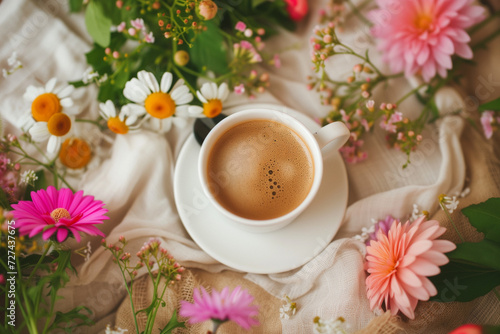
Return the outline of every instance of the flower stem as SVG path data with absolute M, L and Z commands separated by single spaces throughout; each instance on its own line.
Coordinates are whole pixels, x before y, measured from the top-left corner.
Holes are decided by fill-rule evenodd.
M 487 44 L 499 36 L 500 36 L 500 29 L 498 29 L 483 39 L 472 46 L 471 45 L 472 50 L 476 51 L 477 49 L 486 48 Z
M 500 16 L 500 11 L 495 11 L 497 12 L 492 13 L 488 18 L 474 26 L 468 31 L 469 35 L 471 35 L 478 31 L 488 24 L 494 19 L 498 16 Z
M 346 2 L 351 9 L 354 14 L 355 15 L 364 23 L 370 27 L 373 25 L 372 22 L 367 19 L 359 10 L 357 6 L 353 4 L 351 0 L 347 0 Z
M 427 84 L 424 83 L 413 89 L 407 93 L 396 102 L 396 106 L 397 104 L 398 106 L 405 100 L 412 95 L 417 92 L 423 87 L 427 85 Z
M 215 334 L 216 334 L 217 331 L 219 327 L 222 323 L 222 322 L 214 320 L 213 318 L 212 320 L 213 328 L 212 333 Z
M 444 205 L 440 203 L 440 205 L 443 210 L 446 214 L 451 223 L 462 242 L 466 242 L 465 241 L 463 237 L 459 231 L 455 223 L 451 217 L 447 209 Z

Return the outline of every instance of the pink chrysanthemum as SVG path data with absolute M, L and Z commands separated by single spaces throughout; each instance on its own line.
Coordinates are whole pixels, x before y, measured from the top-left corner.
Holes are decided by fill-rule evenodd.
M 243 328 L 248 329 L 255 325 L 259 325 L 259 322 L 252 317 L 258 316 L 258 310 L 256 306 L 250 304 L 254 298 L 245 290 L 238 286 L 231 293 L 226 286 L 220 293 L 214 290 L 211 295 L 201 286 L 202 293 L 196 288 L 193 295 L 194 303 L 192 304 L 186 301 L 181 301 L 181 306 L 179 314 L 184 317 L 188 317 L 190 323 L 197 323 L 212 319 L 217 322 L 233 321 Z
M 380 39 L 379 49 L 384 52 L 384 60 L 388 62 L 394 72 L 404 71 L 407 77 L 419 73 L 427 83 L 438 73 L 443 79 L 447 74 L 447 70 L 452 68 L 451 56 L 455 54 L 463 58 L 470 59 L 473 55 L 472 51 L 468 44 L 470 37 L 465 30 L 484 19 L 484 8 L 473 4 L 474 0 L 376 0 L 379 8 L 369 12 L 369 18 L 374 24 L 372 32 L 375 37 Z
M 36 192 L 31 192 L 32 201 L 21 201 L 17 204 L 11 205 L 14 209 L 13 213 L 20 235 L 28 235 L 32 237 L 42 232 L 43 239 L 46 240 L 56 233 L 58 242 L 63 242 L 71 232 L 77 241 L 81 239 L 79 233 L 82 232 L 91 235 L 96 235 L 105 236 L 94 224 L 103 224 L 103 220 L 110 219 L 105 214 L 108 210 L 103 208 L 103 202 L 95 200 L 93 196 L 83 196 L 83 191 L 79 191 L 74 194 L 70 189 L 64 189 L 56 190 L 53 186 L 49 186 L 46 190 L 42 189 Z
M 446 240 L 434 240 L 446 232 L 445 228 L 439 226 L 439 222 L 435 220 L 425 221 L 425 215 L 412 223 L 408 222 L 403 224 L 395 219 L 387 235 L 380 229 L 376 241 L 372 240 L 367 248 L 366 267 L 369 274 L 366 280 L 367 294 L 372 309 L 379 308 L 385 303 L 385 307 L 394 315 L 400 311 L 411 319 L 414 319 L 414 310 L 419 300 L 427 300 L 438 293 L 436 288 L 427 277 L 437 275 L 440 271 L 439 266 L 446 264 L 450 260 L 443 254 L 456 248 L 455 244 Z

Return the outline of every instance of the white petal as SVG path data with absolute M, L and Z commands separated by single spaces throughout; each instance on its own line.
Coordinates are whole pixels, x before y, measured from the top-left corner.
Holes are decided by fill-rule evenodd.
M 171 129 L 172 125 L 172 118 L 174 117 L 168 117 L 168 118 L 160 120 L 159 121 L 160 129 L 159 127 L 158 132 L 162 133 L 166 133 L 167 132 Z M 153 120 L 155 120 L 154 117 Z
M 128 116 L 125 122 L 126 125 L 129 126 L 136 122 L 137 120 L 137 116 L 133 115 L 129 116 Z
M 184 117 L 172 117 L 172 123 L 177 127 L 182 128 L 186 127 L 187 123 L 188 123 L 186 118 Z
M 177 106 L 178 105 L 182 105 L 191 102 L 193 99 L 193 95 L 190 93 L 188 93 L 175 100 Z
M 198 92 L 196 94 L 200 102 L 205 103 L 207 103 L 208 102 L 206 98 L 202 95 L 200 91 L 196 91 Z
M 70 85 L 67 86 L 62 89 L 62 90 L 57 93 L 57 96 L 61 99 L 62 99 L 69 96 L 74 90 L 74 86 Z
M 128 104 L 122 107 L 122 111 L 125 110 L 124 112 L 128 115 L 142 116 L 143 115 L 146 113 L 146 110 L 143 105 L 132 104 Z
M 20 128 L 25 132 L 29 130 L 32 126 L 36 124 L 36 122 L 33 118 L 31 112 L 26 112 L 20 119 Z
M 32 86 L 31 85 L 27 87 L 26 91 L 23 96 L 24 98 L 25 99 L 31 102 L 35 100 L 37 96 L 38 96 L 44 93 L 44 92 L 43 88 Z
M 112 101 L 110 100 L 108 100 L 104 103 L 100 103 L 99 105 L 100 109 L 104 115 L 107 115 L 104 118 L 116 117 L 116 109 Z
M 50 133 L 48 130 L 47 122 L 38 122 L 32 126 L 29 130 L 29 132 L 34 142 L 40 142 L 44 141 L 50 137 Z
M 127 82 L 123 91 L 124 96 L 128 99 L 132 101 L 140 104 L 144 103 L 145 99 L 146 99 L 150 92 L 148 88 L 141 82 L 136 78 L 134 78 Z
M 205 83 L 201 88 L 201 92 L 206 99 L 209 100 L 210 100 L 216 97 L 217 95 L 217 90 L 213 91 L 213 86 L 210 84 L 212 83 Z
M 222 102 L 224 102 L 227 98 L 229 95 L 229 91 L 228 86 L 224 81 L 219 87 L 218 94 L 217 98 Z
M 151 92 L 158 92 L 159 90 L 159 86 L 157 81 L 153 74 L 149 72 L 142 70 L 144 71 L 139 71 L 137 75 L 138 79 L 142 82 L 148 87 Z
M 203 108 L 199 106 L 189 106 L 188 108 L 188 112 L 191 117 L 196 116 L 203 115 Z
M 179 87 L 183 86 L 184 85 L 184 81 L 183 79 L 179 79 L 174 85 L 172 88 L 172 91 Z
M 72 107 L 74 103 L 72 99 L 68 97 L 61 99 L 60 102 L 61 106 L 67 108 Z
M 172 91 L 170 94 L 172 99 L 176 101 L 176 100 L 189 93 L 189 89 L 188 87 L 183 85 L 173 90 Z
M 173 79 L 173 77 L 171 73 L 169 72 L 165 72 L 162 77 L 161 80 L 161 91 L 165 93 L 167 93 L 171 86 Z
M 53 92 L 54 88 L 55 88 L 57 81 L 57 79 L 56 78 L 52 78 L 46 83 L 45 88 L 45 92 Z
M 56 153 L 58 150 L 61 144 L 61 137 L 51 135 L 48 142 L 47 147 L 47 152 L 50 153 Z

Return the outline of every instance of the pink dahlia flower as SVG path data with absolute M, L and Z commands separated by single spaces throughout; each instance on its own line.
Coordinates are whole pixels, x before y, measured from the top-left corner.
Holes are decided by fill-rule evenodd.
M 395 220 L 386 236 L 380 228 L 377 235 L 377 241 L 372 240 L 367 248 L 366 268 L 369 275 L 366 280 L 367 294 L 372 309 L 379 308 L 385 303 L 385 307 L 394 315 L 400 311 L 411 319 L 414 319 L 414 310 L 419 300 L 426 300 L 437 294 L 437 290 L 427 276 L 433 276 L 440 273 L 439 266 L 446 264 L 450 260 L 443 254 L 456 248 L 455 244 L 446 240 L 435 240 L 447 230 L 439 226 L 439 222 L 435 220 L 425 221 L 425 215 L 412 223 L 408 222 L 403 224 Z
M 481 326 L 473 324 L 467 324 L 457 328 L 448 334 L 481 334 L 483 333 L 483 329 Z
M 369 12 L 369 18 L 374 24 L 371 34 L 380 39 L 379 49 L 384 52 L 384 60 L 389 63 L 394 72 L 404 71 L 406 76 L 420 74 L 427 83 L 438 73 L 443 79 L 447 74 L 447 70 L 452 68 L 451 56 L 456 55 L 468 59 L 472 58 L 473 54 L 468 44 L 470 37 L 465 30 L 484 19 L 484 8 L 473 4 L 474 0 L 376 0 L 379 8 Z
M 190 323 L 197 323 L 212 319 L 217 322 L 234 321 L 240 326 L 245 329 L 249 329 L 254 325 L 259 325 L 259 322 L 252 317 L 258 316 L 258 310 L 256 306 L 250 305 L 254 298 L 245 290 L 238 286 L 231 293 L 226 286 L 220 293 L 214 290 L 211 295 L 201 286 L 202 294 L 199 289 L 194 290 L 194 303 L 192 304 L 186 301 L 181 301 L 181 305 L 179 313 L 181 317 L 188 317 Z
M 105 214 L 108 210 L 103 208 L 103 202 L 95 200 L 93 196 L 83 196 L 83 191 L 79 191 L 74 194 L 70 189 L 64 189 L 56 190 L 53 186 L 49 186 L 46 190 L 42 189 L 36 192 L 31 192 L 32 201 L 21 201 L 17 204 L 11 205 L 14 209 L 13 214 L 16 221 L 16 225 L 19 229 L 20 235 L 29 235 L 30 238 L 41 232 L 45 241 L 55 234 L 59 242 L 63 242 L 68 236 L 70 232 L 79 243 L 80 239 L 79 232 L 95 235 L 105 236 L 94 224 L 102 224 L 103 220 L 110 219 Z

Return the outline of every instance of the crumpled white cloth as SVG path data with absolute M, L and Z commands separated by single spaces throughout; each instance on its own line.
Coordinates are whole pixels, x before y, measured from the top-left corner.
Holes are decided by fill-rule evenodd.
M 342 227 L 335 239 L 315 258 L 300 268 L 284 273 L 269 275 L 246 274 L 246 277 L 279 298 L 286 294 L 297 303 L 299 310 L 293 318 L 282 322 L 284 333 L 311 333 L 313 316 L 328 318 L 344 317 L 353 331 L 363 327 L 376 315 L 370 310 L 365 291 L 363 264 L 364 244 L 350 238 L 371 224 L 371 219 L 385 218 L 388 214 L 407 219 L 416 203 L 422 209 L 432 212 L 437 209 L 437 196 L 442 193 L 454 194 L 462 189 L 465 176 L 465 166 L 459 139 L 463 126 L 462 118 L 452 116 L 444 119 L 436 126 L 429 126 L 419 150 L 412 155 L 412 164 L 406 169 L 400 168 L 407 158 L 404 154 L 386 147 L 383 130 L 377 129 L 366 137 L 364 147 L 370 156 L 365 162 L 347 166 L 349 178 L 349 204 Z M 102 226 L 109 242 L 116 242 L 121 234 L 130 240 L 129 250 L 138 249 L 150 237 L 161 237 L 174 257 L 185 266 L 201 268 L 214 273 L 230 269 L 211 258 L 192 241 L 183 227 L 176 210 L 172 186 L 175 158 L 191 130 L 190 126 L 184 129 L 174 129 L 165 136 L 147 132 L 116 137 L 100 166 L 87 172 L 76 187 L 105 202 L 111 219 Z M 6 42 L 0 46 L 0 68 L 7 67 L 7 58 L 16 50 L 24 67 L 6 79 L 0 78 L 0 113 L 7 123 L 7 131 L 16 131 L 20 115 L 29 108 L 21 97 L 28 85 L 46 81 L 54 76 L 62 80 L 79 80 L 86 67 L 84 53 L 92 47 L 83 27 L 81 15 L 68 14 L 66 0 L 43 1 L 5 0 L 0 5 L 0 26 Z M 306 77 L 312 74 L 309 52 L 309 36 L 318 19 L 318 10 L 328 2 L 324 0 L 311 2 L 311 15 L 293 32 L 284 32 L 268 43 L 272 51 L 279 52 L 295 44 L 298 48 L 282 53 L 282 69 L 268 68 L 272 84 L 267 93 L 258 96 L 255 102 L 280 103 L 313 117 L 323 117 L 329 108 L 321 105 L 317 94 L 306 89 Z M 125 295 L 122 279 L 111 260 L 110 253 L 99 247 L 99 238 L 84 238 L 81 244 L 72 246 L 81 247 L 89 240 L 94 251 L 89 261 L 78 267 L 79 276 L 64 291 L 64 308 L 84 304 L 91 308 L 97 321 L 110 315 Z M 84 113 L 95 117 L 97 113 L 96 92 L 92 89 L 79 89 L 75 101 Z M 410 87 L 405 79 L 391 82 L 391 90 L 377 92 L 375 99 L 379 102 L 393 102 Z M 327 63 L 330 74 L 341 76 L 350 71 L 349 60 L 335 58 Z M 409 99 L 399 107 L 405 115 L 412 116 L 421 108 L 415 100 Z M 448 91 L 438 103 L 443 109 L 451 103 L 463 103 L 454 91 Z M 232 96 L 226 106 L 250 103 L 246 98 Z M 355 29 L 344 34 L 346 42 L 364 33 Z M 373 61 L 378 61 L 376 49 L 371 45 Z

